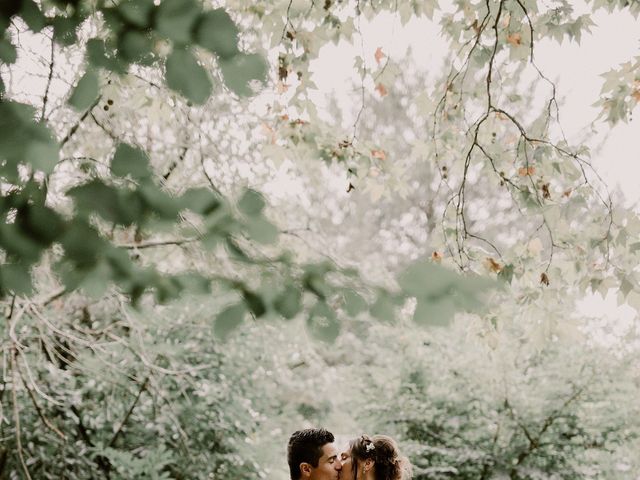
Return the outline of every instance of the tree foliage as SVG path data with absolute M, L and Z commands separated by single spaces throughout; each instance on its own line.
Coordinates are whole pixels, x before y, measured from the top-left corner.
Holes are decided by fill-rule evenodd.
M 496 0 L 439 5 L 434 1 L 271 1 L 210 3 L 193 0 L 58 1 L 19 0 L 0 4 L 0 294 L 4 306 L 0 478 L 265 478 L 283 470 L 278 456 L 287 433 L 305 423 L 336 422 L 343 427 L 392 430 L 409 450 L 419 478 L 618 478 L 639 467 L 632 458 L 639 431 L 632 402 L 638 382 L 623 366 L 638 360 L 634 351 L 613 354 L 590 343 L 586 319 L 572 313 L 576 301 L 591 293 L 616 290 L 619 302 L 640 308 L 638 217 L 610 192 L 593 166 L 587 145 L 574 145 L 563 135 L 558 88 L 537 65 L 535 43 L 547 39 L 578 42 L 593 26 L 590 13 L 578 14 L 568 1 Z M 380 45 L 370 56 L 364 49 L 362 25 L 385 16 L 405 26 L 412 18 L 437 20 L 449 47 L 443 71 L 421 72 L 408 58 L 391 58 Z M 323 48 L 331 43 L 357 45 L 352 102 L 330 97 L 324 110 L 318 104 L 312 69 Z M 637 58 L 605 74 L 599 108 L 608 125 L 627 120 L 639 100 Z M 587 8 L 638 17 L 637 2 L 587 1 Z M 279 194 L 271 185 L 285 176 L 298 190 Z M 30 62 L 35 44 L 41 64 Z M 446 331 L 418 328 L 451 325 Z M 41 77 L 42 93 L 31 87 Z

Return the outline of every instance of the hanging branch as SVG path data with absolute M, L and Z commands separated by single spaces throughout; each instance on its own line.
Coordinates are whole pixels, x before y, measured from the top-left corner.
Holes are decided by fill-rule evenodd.
M 54 63 L 55 46 L 55 42 L 52 35 L 51 41 L 50 60 L 49 67 L 49 71 L 45 90 L 43 98 L 43 102 L 40 120 L 41 122 L 45 120 L 46 116 L 46 110 L 48 99 L 48 97 L 53 75 L 55 62 Z

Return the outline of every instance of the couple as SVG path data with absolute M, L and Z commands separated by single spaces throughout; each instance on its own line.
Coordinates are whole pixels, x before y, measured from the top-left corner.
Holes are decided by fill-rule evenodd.
M 401 456 L 394 440 L 384 435 L 375 435 L 371 437 L 364 435 L 350 441 L 346 449 L 340 453 L 334 444 L 334 435 L 324 429 L 308 429 L 294 432 L 289 439 L 288 448 L 288 463 L 292 480 L 410 480 L 410 465 L 406 457 Z

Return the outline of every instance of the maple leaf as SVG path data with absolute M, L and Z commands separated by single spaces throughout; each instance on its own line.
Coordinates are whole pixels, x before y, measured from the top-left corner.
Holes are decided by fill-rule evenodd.
M 528 167 L 520 167 L 518 170 L 518 175 L 521 176 L 530 176 L 534 175 L 536 170 L 534 166 L 530 166 Z
M 386 154 L 384 150 L 378 149 L 373 149 L 375 150 L 371 150 L 371 156 L 380 160 L 386 160 Z
M 485 266 L 491 271 L 495 273 L 499 273 L 503 268 L 504 267 L 500 264 L 494 259 L 490 257 L 486 257 L 485 262 Z
M 375 89 L 380 95 L 382 97 L 386 96 L 388 93 L 388 92 L 385 86 L 381 83 L 379 83 L 375 88 Z
M 516 33 L 509 34 L 506 39 L 508 44 L 509 43 L 513 46 L 517 46 L 521 45 L 522 41 L 521 34 L 516 32 Z
M 386 56 L 382 50 L 381 47 L 378 47 L 375 52 L 374 55 L 376 61 L 379 66 L 381 62 L 384 57 Z

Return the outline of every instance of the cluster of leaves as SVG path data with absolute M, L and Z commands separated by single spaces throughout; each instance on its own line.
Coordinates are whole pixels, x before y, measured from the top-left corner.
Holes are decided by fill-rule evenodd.
M 12 394 L 19 416 L 6 416 L 2 423 L 3 435 L 18 430 L 18 434 L 4 439 L 0 448 L 2 475 L 22 471 L 18 453 L 29 459 L 27 478 L 53 478 L 91 479 L 97 476 L 116 479 L 147 478 L 226 478 L 251 479 L 265 476 L 265 470 L 248 444 L 264 420 L 264 411 L 274 398 L 255 396 L 256 380 L 250 369 L 260 361 L 247 356 L 244 349 L 230 349 L 210 338 L 214 320 L 207 311 L 219 307 L 209 298 L 201 295 L 197 306 L 181 303 L 162 311 L 144 312 L 130 310 L 123 297 L 117 296 L 95 303 L 74 295 L 43 310 L 32 306 L 22 324 L 21 344 L 12 353 L 17 385 L 4 385 L 3 396 Z M 64 329 L 41 323 L 36 313 L 58 324 L 65 322 Z M 255 344 L 255 355 L 261 355 L 260 344 Z
M 512 342 L 519 342 L 512 331 L 489 329 L 500 340 L 491 348 L 471 337 L 459 342 L 451 341 L 452 331 L 439 335 L 397 335 L 388 331 L 371 332 L 365 343 L 367 349 L 384 350 L 392 335 L 403 348 L 403 362 L 391 362 L 393 354 L 381 361 L 377 359 L 369 360 L 373 365 L 359 370 L 368 380 L 353 379 L 365 402 L 356 406 L 363 424 L 372 431 L 392 432 L 397 435 L 414 466 L 414 479 L 476 479 L 505 478 L 524 480 L 539 478 L 632 478 L 638 467 L 636 458 L 628 449 L 638 442 L 638 423 L 627 424 L 636 387 L 632 387 L 634 372 L 624 366 L 637 357 L 614 358 L 604 349 L 581 346 L 562 340 L 538 350 L 516 350 Z M 362 369 L 372 369 L 372 375 L 365 375 Z M 352 342 L 351 349 L 365 348 Z M 368 398 L 376 398 L 375 402 L 365 403 Z M 398 379 L 389 385 L 391 375 Z
M 631 121 L 631 114 L 640 101 L 640 56 L 631 61 L 627 62 L 618 68 L 602 74 L 604 81 L 601 92 L 604 97 L 599 100 L 598 104 L 602 109 L 602 115 L 610 124 L 615 124 L 621 121 L 626 122 Z

